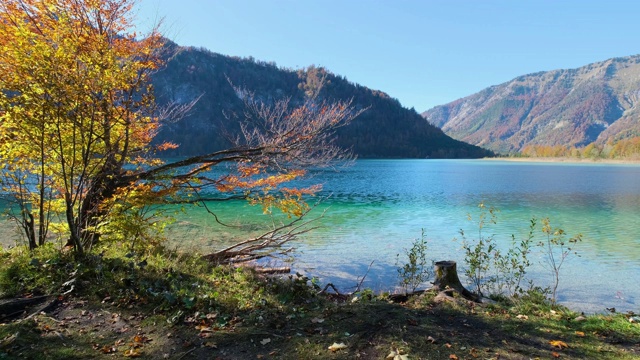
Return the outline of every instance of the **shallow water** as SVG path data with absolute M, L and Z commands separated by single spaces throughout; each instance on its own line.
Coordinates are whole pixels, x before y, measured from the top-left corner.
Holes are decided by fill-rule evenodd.
M 425 230 L 429 248 L 429 258 L 433 260 L 455 260 L 463 267 L 463 257 L 460 242 L 452 239 L 460 237 L 459 230 L 464 229 L 469 239 L 475 239 L 478 224 L 467 220 L 468 213 L 475 219 L 478 215 L 478 204 L 482 202 L 499 210 L 497 224 L 486 226 L 484 236 L 494 235 L 500 246 L 508 247 L 513 233 L 518 240 L 527 234 L 530 219 L 549 217 L 554 227 L 562 228 L 571 236 L 581 233 L 584 240 L 575 247 L 580 256 L 569 256 L 562 268 L 558 297 L 559 301 L 576 309 L 589 312 L 604 311 L 605 307 L 615 307 L 620 311 L 639 310 L 640 284 L 640 166 L 630 165 L 532 163 L 467 160 L 359 160 L 354 166 L 338 171 L 316 171 L 311 181 L 324 184 L 322 196 L 329 196 L 313 212 L 318 215 L 325 211 L 324 216 L 315 224 L 321 227 L 302 237 L 294 257 L 293 270 L 318 278 L 323 283 L 331 282 L 343 291 L 351 291 L 366 273 L 364 285 L 379 291 L 394 291 L 397 283 L 396 256 Z M 219 247 L 219 240 L 239 236 L 236 230 L 219 226 L 201 209 L 195 209 L 182 216 L 171 236 L 183 246 L 188 242 L 198 246 Z M 235 224 L 270 221 L 259 209 L 240 203 L 226 203 L 215 208 L 223 220 Z M 536 250 L 532 256 L 534 264 L 528 274 L 539 286 L 551 286 L 552 278 L 542 253 Z M 545 240 L 537 229 L 536 240 Z
M 560 302 L 585 312 L 601 312 L 607 307 L 615 307 L 620 311 L 640 311 L 640 165 L 624 165 L 508 162 L 473 160 L 359 160 L 351 167 L 337 171 L 315 171 L 310 182 L 323 184 L 322 196 L 329 196 L 309 216 L 325 214 L 315 224 L 319 228 L 301 237 L 293 261 L 294 271 L 317 277 L 323 283 L 331 282 L 344 292 L 352 290 L 366 273 L 364 285 L 378 291 L 394 291 L 397 283 L 396 256 L 425 230 L 430 260 L 457 260 L 460 275 L 464 266 L 460 242 L 452 239 L 460 238 L 459 229 L 464 229 L 470 240 L 477 236 L 477 223 L 467 221 L 467 214 L 477 219 L 479 202 L 499 209 L 497 224 L 488 226 L 483 230 L 485 236 L 494 235 L 500 246 L 507 247 L 513 234 L 518 240 L 527 234 L 530 218 L 549 217 L 553 226 L 562 228 L 571 236 L 581 233 L 584 240 L 575 247 L 580 256 L 570 256 L 562 267 L 558 298 Z M 191 208 L 179 216 L 168 234 L 173 245 L 186 249 L 192 248 L 202 252 L 221 246 L 222 242 L 246 236 L 247 232 L 259 232 L 259 226 L 239 229 L 219 225 L 201 208 Z M 270 223 L 271 219 L 257 207 L 251 207 L 242 201 L 211 205 L 221 220 L 233 225 Z M 534 264 L 529 273 L 530 278 L 543 287 L 551 284 L 551 273 L 537 249 L 532 256 Z M 537 229 L 536 240 L 543 240 L 542 233 Z

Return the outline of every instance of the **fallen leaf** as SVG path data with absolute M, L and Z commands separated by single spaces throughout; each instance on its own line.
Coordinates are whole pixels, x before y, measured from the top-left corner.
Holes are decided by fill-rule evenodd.
M 448 348 L 451 348 L 453 346 L 451 344 L 447 343 L 444 345 Z
M 312 318 L 311 321 L 313 323 L 323 323 L 324 321 L 324 319 L 320 318 Z
M 100 350 L 102 353 L 107 354 L 114 353 L 118 350 L 113 346 L 105 345 Z
M 346 349 L 348 347 L 343 343 L 333 343 L 332 345 L 328 347 L 328 350 L 330 350 L 333 352 L 335 352 L 342 349 Z
M 206 347 L 217 349 L 217 345 L 215 343 L 210 341 L 207 341 L 203 343 L 203 346 Z
M 585 333 L 581 331 L 576 331 L 575 334 L 580 337 L 584 337 L 585 335 Z
M 404 351 L 400 349 L 392 349 L 385 359 L 386 360 L 409 360 L 408 354 L 407 356 Z
M 204 325 L 197 325 L 195 328 L 201 332 L 212 332 L 214 331 L 211 327 Z
M 141 352 L 137 349 L 129 349 L 124 352 L 124 356 L 127 357 L 138 357 L 142 356 L 142 352 Z
M 530 318 L 526 315 L 517 315 L 516 318 L 523 320 L 527 320 Z
M 15 333 L 15 334 L 8 336 L 0 341 L 0 347 L 4 347 L 10 344 L 16 340 L 20 334 L 19 332 Z
M 428 341 L 433 344 L 437 341 L 431 336 L 428 336 L 427 338 L 427 342 Z
M 152 340 L 143 335 L 135 335 L 133 339 L 134 342 L 139 343 L 146 343 L 151 341 Z
M 450 354 L 449 357 L 450 360 L 458 360 L 458 359 L 457 355 L 454 354 Z
M 559 358 L 561 356 L 560 354 L 556 352 L 552 352 L 552 356 L 555 358 Z
M 568 348 L 568 346 L 565 342 L 558 340 L 550 340 L 549 343 L 554 347 L 556 347 L 560 349 L 564 348 Z
M 260 341 L 261 346 L 262 345 L 265 345 L 271 342 L 271 339 L 270 338 L 266 338 Z

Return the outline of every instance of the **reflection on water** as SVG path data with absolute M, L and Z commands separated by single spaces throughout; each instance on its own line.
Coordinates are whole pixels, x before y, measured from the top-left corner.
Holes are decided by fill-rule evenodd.
M 583 311 L 601 311 L 606 307 L 614 306 L 621 310 L 639 310 L 636 301 L 640 292 L 640 166 L 626 165 L 515 163 L 510 162 L 443 160 L 365 160 L 340 171 L 316 171 L 311 181 L 324 183 L 322 196 L 329 196 L 317 209 L 316 215 L 326 210 L 319 229 L 306 235 L 298 245 L 294 266 L 295 270 L 334 284 L 346 291 L 357 284 L 366 273 L 365 285 L 377 290 L 393 290 L 397 281 L 395 268 L 396 256 L 425 230 L 429 241 L 429 255 L 434 260 L 451 259 L 462 263 L 460 244 L 452 240 L 462 227 L 469 234 L 475 234 L 476 227 L 466 220 L 468 214 L 477 215 L 477 205 L 481 202 L 499 209 L 498 224 L 485 228 L 485 235 L 495 234 L 502 246 L 508 246 L 512 234 L 521 237 L 526 235 L 531 217 L 550 217 L 553 226 L 562 228 L 570 235 L 582 233 L 584 241 L 577 247 L 581 257 L 570 257 L 562 270 L 559 299 Z M 206 246 L 218 246 L 220 237 L 229 239 L 241 234 L 216 224 L 201 211 L 188 212 L 186 217 L 201 234 L 190 234 L 191 238 L 201 238 Z M 225 221 L 240 223 L 244 221 L 269 222 L 258 208 L 252 208 L 242 203 L 220 205 L 217 211 Z M 538 264 L 529 273 L 540 286 L 550 284 L 551 278 L 547 268 Z M 535 253 L 537 264 L 543 260 L 541 254 Z M 180 238 L 181 229 L 174 234 Z
M 340 208 L 338 212 L 357 211 L 350 199 L 356 198 L 362 202 L 356 208 L 367 209 L 367 214 L 353 219 L 357 224 L 349 224 L 344 228 L 311 235 L 335 239 L 329 246 L 314 248 L 311 265 L 324 258 L 335 258 L 334 263 L 366 262 L 373 259 L 380 262 L 380 276 L 388 284 L 394 282 L 393 256 L 420 234 L 420 228 L 426 228 L 434 258 L 462 261 L 458 244 L 451 242 L 458 229 L 473 230 L 473 226 L 465 221 L 466 214 L 477 214 L 477 204 L 482 202 L 500 209 L 498 224 L 486 230 L 508 243 L 511 234 L 524 237 L 530 217 L 550 217 L 553 225 L 563 228 L 570 234 L 583 233 L 584 240 L 579 247 L 581 258 L 568 259 L 561 285 L 561 300 L 574 303 L 585 297 L 589 302 L 576 304 L 587 311 L 601 311 L 605 305 L 638 310 L 634 299 L 640 294 L 639 280 L 640 270 L 640 166 L 544 164 L 472 161 L 364 161 L 356 164 L 354 180 L 349 182 L 349 171 L 327 180 L 326 189 L 335 193 L 333 205 Z M 540 283 L 544 284 L 547 272 L 540 266 L 534 270 Z M 618 289 L 610 289 L 612 276 L 619 278 Z M 349 244 L 358 244 L 350 248 L 358 251 L 349 251 Z M 331 214 L 328 223 L 331 228 Z
M 477 205 L 481 202 L 499 209 L 498 223 L 484 230 L 486 235 L 495 234 L 502 246 L 507 246 L 513 233 L 518 238 L 526 235 L 531 217 L 549 217 L 554 226 L 563 228 L 570 235 L 583 234 L 583 242 L 576 247 L 582 257 L 570 257 L 562 269 L 559 297 L 560 301 L 588 312 L 602 311 L 606 306 L 639 312 L 640 285 L 640 165 L 626 165 L 522 163 L 490 161 L 436 160 L 365 160 L 356 162 L 354 166 L 340 171 L 316 171 L 310 181 L 324 183 L 322 196 L 330 196 L 314 212 L 318 215 L 326 210 L 319 229 L 307 234 L 297 245 L 294 266 L 295 270 L 334 284 L 346 292 L 356 285 L 361 277 L 367 274 L 365 285 L 376 290 L 394 290 L 396 255 L 425 229 L 429 243 L 429 255 L 434 260 L 457 260 L 462 268 L 462 256 L 459 243 L 453 241 L 462 227 L 469 234 L 475 234 L 477 228 L 467 220 L 467 214 L 477 215 Z M 224 242 L 247 236 L 245 230 L 220 226 L 203 208 L 192 208 L 178 218 L 169 233 L 170 241 L 179 246 L 196 246 L 202 252 L 218 247 Z M 272 220 L 259 209 L 241 202 L 211 204 L 223 221 L 233 225 L 252 223 L 267 224 Z M 538 264 L 530 272 L 539 285 L 549 285 L 551 278 L 547 268 Z M 536 253 L 537 261 L 542 254 Z

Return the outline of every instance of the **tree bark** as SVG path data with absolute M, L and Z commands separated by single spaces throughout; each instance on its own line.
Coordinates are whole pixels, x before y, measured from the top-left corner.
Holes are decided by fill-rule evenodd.
M 435 275 L 435 279 L 433 288 L 439 291 L 445 291 L 447 288 L 455 290 L 465 298 L 476 302 L 480 302 L 479 297 L 466 289 L 460 282 L 457 272 L 457 265 L 455 261 L 439 261 L 434 264 Z

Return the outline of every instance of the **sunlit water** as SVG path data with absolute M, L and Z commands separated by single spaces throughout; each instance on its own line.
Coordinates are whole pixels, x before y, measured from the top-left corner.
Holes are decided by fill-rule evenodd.
M 359 160 L 350 168 L 315 172 L 311 181 L 324 184 L 322 195 L 329 196 L 309 216 L 325 215 L 313 224 L 320 227 L 297 240 L 292 266 L 295 271 L 317 278 L 324 284 L 331 282 L 344 292 L 352 291 L 366 273 L 364 285 L 377 291 L 397 291 L 396 254 L 401 253 L 425 230 L 429 251 L 428 257 L 433 260 L 454 260 L 458 262 L 461 278 L 464 266 L 464 255 L 461 248 L 459 229 L 464 229 L 469 240 L 477 238 L 477 222 L 467 221 L 467 215 L 477 218 L 479 202 L 499 209 L 497 224 L 485 227 L 484 236 L 494 235 L 501 246 L 507 247 L 513 234 L 518 240 L 527 234 L 530 219 L 548 217 L 554 227 L 561 227 L 571 236 L 581 233 L 584 240 L 575 247 L 580 256 L 569 256 L 561 269 L 558 300 L 577 310 L 600 313 L 607 307 L 615 307 L 620 311 L 640 311 L 640 165 L 522 163 L 518 162 L 446 160 Z M 217 248 L 226 240 L 246 236 L 243 232 L 217 224 L 203 208 L 192 208 L 180 215 L 168 234 L 172 245 L 204 252 Z M 270 222 L 260 208 L 248 206 L 244 201 L 211 205 L 221 220 L 233 225 Z M 529 276 L 538 286 L 552 285 L 551 274 L 540 251 L 534 250 Z M 539 226 L 535 236 L 538 241 L 544 240 Z

